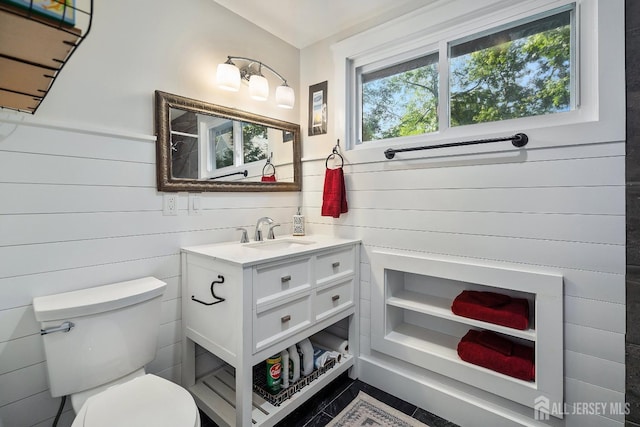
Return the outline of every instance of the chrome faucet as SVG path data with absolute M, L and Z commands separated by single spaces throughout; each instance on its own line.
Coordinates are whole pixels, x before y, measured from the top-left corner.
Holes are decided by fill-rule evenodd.
M 263 217 L 259 219 L 258 220 L 256 224 L 255 235 L 255 241 L 261 241 L 263 240 L 261 227 L 264 223 L 268 224 L 272 224 L 274 220 L 269 217 Z

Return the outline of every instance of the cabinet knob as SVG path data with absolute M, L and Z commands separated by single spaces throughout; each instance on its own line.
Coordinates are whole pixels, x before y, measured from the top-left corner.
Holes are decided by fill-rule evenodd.
M 288 322 L 291 318 L 291 316 L 290 315 L 286 315 L 282 317 L 281 318 L 281 323 L 284 323 Z
M 333 264 L 332 262 L 332 267 L 334 268 L 338 268 L 340 266 L 340 262 L 334 262 Z
M 339 300 L 340 296 L 339 295 L 335 295 L 333 296 L 332 297 L 332 301 L 334 301 L 334 302 L 338 300 Z
M 281 277 L 281 282 L 284 283 L 285 283 L 291 280 L 291 276 L 289 275 Z

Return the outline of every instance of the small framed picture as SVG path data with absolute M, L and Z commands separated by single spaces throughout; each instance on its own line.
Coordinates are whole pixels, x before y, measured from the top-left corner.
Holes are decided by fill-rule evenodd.
M 311 136 L 323 134 L 327 134 L 327 81 L 313 85 L 309 87 L 309 112 L 308 135 Z
M 283 130 L 283 142 L 288 142 L 293 141 L 293 132 L 289 131 Z

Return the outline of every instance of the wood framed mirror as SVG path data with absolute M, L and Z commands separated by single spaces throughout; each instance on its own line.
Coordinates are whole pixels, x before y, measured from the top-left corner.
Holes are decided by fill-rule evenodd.
M 155 125 L 156 135 L 157 187 L 159 191 L 172 192 L 206 192 L 301 191 L 301 156 L 300 125 L 251 113 L 155 90 Z

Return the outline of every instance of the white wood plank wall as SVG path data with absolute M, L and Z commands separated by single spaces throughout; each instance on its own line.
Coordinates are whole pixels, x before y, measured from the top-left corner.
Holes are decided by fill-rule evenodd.
M 240 237 L 235 227 L 254 227 L 258 216 L 268 215 L 281 224 L 280 233 L 290 233 L 292 216 L 300 202 L 300 193 L 202 193 L 202 216 L 188 215 L 186 193 L 179 193 L 179 216 L 162 216 L 162 193 L 157 193 L 155 185 L 155 143 L 149 138 L 118 136 L 100 136 L 72 131 L 4 124 L 0 133 L 0 370 L 0 415 L 5 427 L 50 426 L 60 401 L 50 397 L 46 380 L 45 361 L 39 327 L 33 315 L 32 300 L 35 296 L 57 293 L 151 275 L 167 282 L 168 288 L 163 297 L 162 322 L 156 359 L 147 367 L 149 371 L 179 383 L 181 364 L 180 246 L 232 240 Z M 70 426 L 73 416 L 68 403 L 59 427 Z
M 447 156 L 445 150 L 424 152 L 424 157 L 408 161 L 386 161 L 380 146 L 380 163 L 350 164 L 347 151 L 345 171 L 349 211 L 338 219 L 320 216 L 325 163 L 323 159 L 304 163 L 303 199 L 310 231 L 362 238 L 363 243 L 361 294 L 361 353 L 370 356 L 369 318 L 380 314 L 381 308 L 370 306 L 368 253 L 374 248 L 390 248 L 423 252 L 561 273 L 564 277 L 565 395 L 569 405 L 579 402 L 624 402 L 625 382 L 625 205 L 624 142 L 536 149 L 532 140 L 523 158 L 499 152 L 474 156 L 472 148 L 468 148 L 466 156 Z M 606 418 L 597 416 L 585 423 L 584 418 L 567 416 L 564 421 L 551 420 L 552 425 L 623 425 L 624 415 Z M 528 408 L 520 411 L 533 417 L 533 411 Z M 394 384 L 401 390 L 404 386 L 399 378 Z M 511 408 L 509 402 L 502 400 L 503 406 Z

